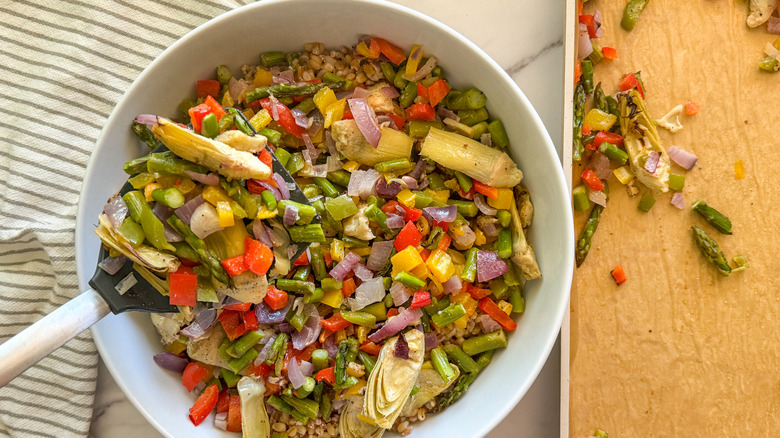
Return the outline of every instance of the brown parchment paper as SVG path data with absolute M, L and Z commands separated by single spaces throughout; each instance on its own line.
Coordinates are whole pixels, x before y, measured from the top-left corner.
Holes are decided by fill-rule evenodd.
M 764 28 L 746 28 L 747 1 L 726 0 L 651 0 L 632 33 L 619 27 L 625 0 L 590 0 L 585 11 L 602 11 L 605 32 L 599 43 L 617 48 L 619 59 L 598 64 L 595 74 L 608 94 L 615 91 L 618 80 L 625 72 L 641 70 L 650 113 L 657 120 L 676 105 L 692 100 L 702 105 L 698 116 L 680 116 L 685 129 L 675 134 L 659 128 L 664 146 L 677 145 L 699 156 L 697 167 L 687 172 L 674 165 L 673 172 L 686 174 L 684 211 L 670 205 L 671 194 L 660 195 L 649 214 L 637 210 L 638 197 L 630 198 L 618 181 L 610 179 L 611 195 L 586 262 L 575 273 L 571 300 L 570 437 L 588 437 L 601 427 L 613 437 L 685 437 L 780 436 L 780 182 L 780 74 L 761 73 L 756 66 L 766 42 L 775 40 Z M 699 225 L 718 241 L 728 257 L 744 253 L 752 267 L 724 278 L 704 260 L 693 242 L 690 225 Z M 699 198 L 726 214 L 734 223 L 732 236 L 721 235 L 689 208 Z M 629 280 L 616 287 L 609 270 L 622 263 Z M 734 162 L 743 160 L 747 178 L 735 181 Z M 576 212 L 575 228 L 579 234 L 587 214 Z M 580 170 L 575 163 L 573 179 L 578 184 Z

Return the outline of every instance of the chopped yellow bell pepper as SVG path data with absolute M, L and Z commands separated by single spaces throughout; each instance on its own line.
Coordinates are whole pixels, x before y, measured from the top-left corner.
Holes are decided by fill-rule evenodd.
M 423 263 L 420 264 L 420 265 L 410 271 L 410 274 L 422 280 L 428 279 L 430 272 L 427 266 Z M 398 274 L 396 272 L 393 276 L 393 277 Z
M 218 215 L 218 222 L 220 226 L 224 228 L 231 227 L 235 224 L 233 212 L 231 208 L 229 203 L 222 201 L 218 201 L 216 207 Z
M 162 174 L 158 175 L 155 182 L 159 184 L 164 188 L 170 188 L 175 186 L 175 184 L 182 178 L 174 175 L 168 175 Z
M 273 74 L 269 71 L 265 70 L 259 67 L 253 81 L 253 87 L 262 87 L 271 85 L 273 81 Z
M 311 137 L 312 142 L 316 144 L 322 143 L 324 140 L 324 134 L 325 130 L 324 129 L 320 129 L 315 135 Z
M 514 200 L 512 189 L 508 188 L 497 188 L 498 194 L 496 199 L 487 198 L 488 204 L 492 207 L 497 209 L 510 210 L 512 204 Z
M 450 296 L 451 303 L 455 303 L 459 302 L 463 304 L 468 316 L 473 316 L 475 313 L 478 306 L 478 301 L 473 298 L 469 293 L 465 292 L 459 292 Z
M 444 182 L 444 185 L 448 188 L 453 191 L 458 191 L 460 187 L 460 186 L 456 179 L 454 178 Z
M 351 173 L 359 169 L 360 165 L 358 162 L 350 160 L 343 164 L 343 169 Z
M 621 184 L 625 185 L 629 183 L 634 177 L 627 166 L 622 166 L 613 170 L 613 173 Z
M 179 341 L 180 340 L 177 340 L 172 343 L 168 345 L 165 346 L 165 350 L 169 352 L 177 355 L 182 353 L 182 352 L 186 350 L 187 346 L 187 344 Z
M 426 262 L 426 264 L 436 280 L 442 283 L 446 282 L 454 273 L 455 269 L 450 256 L 445 252 L 439 249 L 437 249 L 431 253 Z
M 335 340 L 336 344 L 338 344 L 343 341 L 346 340 L 346 333 L 344 329 L 337 331 L 336 334 Z
M 438 297 L 439 296 L 443 293 L 443 285 L 434 278 L 431 278 L 431 282 L 433 283 L 434 287 L 433 294 Z
M 480 246 L 485 244 L 486 242 L 486 237 L 485 235 L 479 227 L 475 227 L 473 230 L 475 234 L 475 238 L 474 245 Z
M 354 385 L 343 391 L 338 391 L 334 397 L 334 400 L 343 400 L 360 395 L 360 391 L 367 385 L 366 381 L 362 379 L 359 379 L 357 384 Z M 366 418 L 361 416 L 362 415 L 358 414 L 359 417 Z M 349 370 L 349 367 L 346 368 Z
M 263 109 L 255 114 L 249 121 L 252 126 L 258 131 L 264 128 L 272 121 L 272 117 L 267 109 Z
M 397 198 L 398 202 L 399 202 L 407 207 L 414 208 L 415 204 L 416 195 L 412 191 L 407 188 L 403 190 L 397 194 Z
M 359 378 L 363 377 L 365 374 L 365 370 L 361 370 L 358 368 L 353 367 L 348 364 L 346 368 L 346 370 L 347 374 L 354 377 Z M 356 362 L 355 365 L 357 365 Z
M 406 75 L 411 76 L 417 72 L 419 64 L 422 58 L 423 53 L 422 51 L 422 47 L 416 44 L 412 48 L 410 52 L 410 56 L 407 61 L 405 72 Z M 412 54 L 419 49 L 420 51 L 420 56 L 412 59 Z
M 183 194 L 186 194 L 193 190 L 196 186 L 196 184 L 190 179 L 186 178 L 182 178 L 178 186 L 176 186 L 179 191 Z
M 164 188 L 162 185 L 156 182 L 154 182 L 146 185 L 144 189 L 144 195 L 147 202 L 152 202 L 153 200 L 151 193 L 155 190 L 158 189 Z
M 367 339 L 367 335 L 369 330 L 367 327 L 363 326 L 357 326 L 356 331 L 356 335 L 359 343 L 362 344 Z
M 334 122 L 342 120 L 346 103 L 346 99 L 341 99 L 329 105 L 326 109 L 324 116 L 324 128 L 329 128 Z
M 252 108 L 248 108 L 242 112 L 244 116 L 247 120 L 250 120 L 255 114 L 254 110 Z
M 410 272 L 419 265 L 423 263 L 422 258 L 416 248 L 409 246 L 407 248 L 397 253 L 390 259 L 393 266 L 393 271 L 405 271 Z
M 333 260 L 338 262 L 342 261 L 345 255 L 345 246 L 342 240 L 337 239 L 333 239 L 331 244 L 330 249 L 331 256 Z
M 343 302 L 344 298 L 342 291 L 339 289 L 334 289 L 336 290 L 326 291 L 323 297 L 320 302 L 329 306 L 333 308 L 339 308 Z
M 371 247 L 366 247 L 362 248 L 352 248 L 351 251 L 352 252 L 359 256 L 363 257 L 364 256 L 369 256 L 371 252 Z
M 228 196 L 226 192 L 222 188 L 215 186 L 206 186 L 203 191 L 202 196 L 208 202 L 217 207 L 219 202 L 224 202 L 228 203 L 234 215 L 235 215 L 242 219 L 247 217 L 245 210 L 234 200 Z
M 583 125 L 599 131 L 609 131 L 617 121 L 617 116 L 600 110 L 596 108 L 592 108 L 585 116 L 583 120 Z
M 510 315 L 513 307 L 512 304 L 507 302 L 507 301 L 502 300 L 497 303 L 498 307 L 508 315 Z
M 338 100 L 334 92 L 329 87 L 325 87 L 321 89 L 314 95 L 313 100 L 316 106 L 322 114 L 325 114 L 328 107 L 329 106 L 334 103 Z
M 357 416 L 357 418 L 366 423 L 373 426 L 377 426 L 377 425 L 372 418 L 362 415 L 362 413 L 358 413 Z
M 469 319 L 468 315 L 465 315 L 455 321 L 455 325 L 461 329 L 465 329 L 467 326 Z
M 360 42 L 356 47 L 356 51 L 363 56 L 367 58 L 374 59 L 378 57 L 379 56 L 374 56 L 371 52 L 368 45 L 365 44 L 365 42 Z
M 465 234 L 464 225 L 460 225 L 458 226 L 453 226 L 449 227 L 449 231 L 453 234 L 459 236 L 461 236 Z
M 449 199 L 451 191 L 447 190 L 442 190 L 432 191 L 431 189 L 431 195 L 434 200 L 442 204 L 446 204 Z
M 446 251 L 448 255 L 449 254 L 452 259 L 453 263 L 456 265 L 464 265 L 466 261 L 465 256 L 460 252 L 451 248 L 450 248 Z
M 230 92 L 225 92 L 222 100 L 221 105 L 224 107 L 232 107 L 234 104 L 234 102 Z
M 735 179 L 739 180 L 745 178 L 745 172 L 743 162 L 744 161 L 740 160 L 734 163 L 735 171 Z
M 261 207 L 260 207 L 257 215 L 257 219 L 268 219 L 277 216 L 277 209 L 269 210 L 266 205 L 261 205 Z

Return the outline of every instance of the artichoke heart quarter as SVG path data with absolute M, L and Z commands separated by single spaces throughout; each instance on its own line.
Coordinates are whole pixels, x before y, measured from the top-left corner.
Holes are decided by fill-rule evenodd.
M 418 392 L 409 398 L 402 412 L 402 416 L 410 416 L 416 414 L 417 410 L 424 405 L 450 387 L 451 384 L 457 380 L 460 375 L 460 370 L 457 366 L 451 365 L 455 374 L 451 381 L 445 381 L 434 368 L 423 368 L 420 372 L 416 384 L 420 388 Z
M 269 438 L 271 432 L 270 421 L 266 410 L 264 401 L 265 385 L 263 381 L 255 379 L 251 377 L 246 376 L 241 378 L 236 386 L 240 397 L 241 405 L 241 418 L 243 438 Z
M 403 335 L 409 347 L 409 359 L 402 359 L 395 356 L 395 347 L 398 340 L 398 336 L 388 340 L 382 348 L 375 367 L 369 377 L 364 400 L 362 415 L 372 420 L 379 426 L 387 429 L 391 428 L 402 411 L 418 378 L 424 357 L 424 334 L 418 330 L 411 330 Z
M 231 179 L 258 179 L 263 180 L 271 177 L 271 169 L 259 160 L 251 153 L 235 149 L 227 144 L 200 135 L 188 129 L 182 127 L 168 119 L 158 116 L 157 123 L 152 129 L 155 137 L 159 140 L 175 154 L 184 159 L 201 165 L 221 175 Z
M 630 166 L 637 179 L 643 184 L 655 192 L 667 192 L 670 166 L 670 160 L 664 147 L 661 145 L 659 135 L 647 110 L 644 100 L 636 89 L 618 94 L 621 132 L 624 138 L 624 144 L 629 157 Z M 657 164 L 653 166 L 647 163 L 657 159 Z
M 339 433 L 342 438 L 380 438 L 385 431 L 385 429 L 365 422 L 359 418 L 364 403 L 362 397 L 350 397 L 347 401 L 339 419 Z

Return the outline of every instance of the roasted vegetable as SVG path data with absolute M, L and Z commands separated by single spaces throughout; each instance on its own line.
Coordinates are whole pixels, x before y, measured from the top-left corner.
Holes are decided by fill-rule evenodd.
M 455 374 L 451 380 L 445 381 L 433 367 L 425 367 L 425 363 L 418 376 L 416 386 L 420 389 L 415 394 L 411 396 L 404 407 L 401 416 L 408 416 L 415 415 L 418 409 L 443 392 L 460 376 L 460 369 L 456 366 L 450 365 Z
M 94 231 L 105 245 L 121 253 L 134 262 L 139 264 L 153 271 L 161 273 L 171 272 L 175 272 L 181 264 L 177 257 L 169 253 L 163 252 L 145 244 L 141 244 L 134 247 L 132 244 L 114 230 L 108 218 L 105 214 L 98 215 L 99 225 Z
M 692 226 L 692 229 L 695 241 L 705 259 L 715 267 L 722 275 L 727 276 L 731 273 L 731 269 L 724 254 L 720 249 L 716 241 L 709 236 L 704 230 L 696 226 Z
M 661 144 L 658 133 L 648 112 L 644 101 L 637 90 L 633 89 L 618 94 L 621 132 L 624 138 L 624 144 L 629 156 L 630 167 L 640 182 L 655 192 L 665 192 L 669 190 L 668 185 L 670 161 L 665 149 Z M 656 160 L 656 164 L 649 163 Z
M 358 128 L 357 123 L 353 120 L 342 120 L 333 123 L 331 127 L 331 133 L 335 142 L 337 150 L 348 159 L 365 165 L 372 166 L 384 161 L 400 158 L 410 159 L 413 142 L 412 138 L 401 132 L 388 127 L 380 128 L 381 138 L 376 148 L 371 145 L 365 138 Z
M 352 397 L 347 400 L 340 417 L 339 422 L 339 433 L 341 437 L 348 438 L 378 438 L 382 436 L 386 429 L 368 423 L 364 421 L 359 417 L 364 403 L 362 397 Z
M 251 377 L 246 376 L 241 378 L 236 386 L 241 400 L 241 421 L 243 438 L 270 438 L 270 421 L 266 410 L 264 401 L 265 385 L 262 379 L 258 380 Z
M 512 230 L 512 255 L 511 259 L 515 264 L 521 268 L 524 277 L 529 280 L 542 277 L 538 266 L 533 249 L 527 241 L 522 225 L 521 217 L 518 211 L 516 202 L 511 202 L 510 211 L 512 218 L 510 225 Z

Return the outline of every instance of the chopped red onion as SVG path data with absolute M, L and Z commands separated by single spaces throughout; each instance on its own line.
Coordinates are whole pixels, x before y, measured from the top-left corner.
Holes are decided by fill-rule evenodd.
M 425 351 L 429 351 L 435 348 L 439 345 L 439 340 L 435 332 L 433 331 L 432 331 L 428 333 L 425 333 L 424 341 L 425 345 Z
M 423 208 L 423 213 L 430 222 L 450 223 L 454 221 L 457 215 L 457 207 L 454 205 L 450 205 L 445 207 L 427 207 Z
M 325 140 L 327 147 L 328 151 L 333 157 L 337 158 L 339 157 L 339 153 L 335 143 L 329 130 L 325 132 Z
M 279 188 L 274 186 L 265 180 L 252 180 L 256 183 L 265 189 L 270 191 L 276 200 L 283 200 L 282 195 L 280 192 L 281 187 L 287 187 L 278 184 Z M 276 180 L 275 176 L 274 178 L 275 182 Z
M 374 242 L 371 247 L 371 252 L 367 261 L 367 267 L 374 271 L 378 271 L 384 268 L 394 248 L 394 243 L 391 239 L 387 241 L 382 241 Z
M 349 196 L 357 196 L 362 199 L 366 199 L 371 196 L 376 194 L 376 185 L 381 176 L 377 171 L 373 169 L 366 170 L 368 171 L 355 170 L 351 175 L 347 190 Z
M 116 284 L 115 288 L 117 292 L 121 295 L 123 295 L 134 286 L 139 283 L 132 272 L 125 277 Z
M 316 136 L 323 129 L 324 123 L 324 118 L 322 114 L 318 111 L 313 111 L 312 115 L 309 119 L 309 126 L 306 130 L 308 135 L 312 137 Z
M 491 333 L 501 329 L 502 328 L 492 317 L 487 314 L 482 314 L 479 319 L 484 333 Z
M 290 191 L 289 187 L 283 177 L 279 173 L 274 173 L 272 177 L 278 186 L 278 193 L 280 197 L 276 199 L 283 200 L 290 200 Z
M 598 151 L 594 152 L 596 153 L 591 154 L 587 166 L 587 168 L 591 170 L 601 179 L 609 179 L 612 172 L 609 158 L 604 154 Z
M 157 203 L 153 209 L 153 214 L 162 222 L 164 229 L 164 238 L 169 242 L 181 242 L 184 238 L 176 231 L 175 231 L 171 225 L 167 223 L 167 219 L 172 215 L 173 211 L 172 209 L 164 205 Z
M 408 326 L 417 323 L 422 316 L 422 310 L 418 308 L 416 309 L 411 309 L 407 308 L 400 311 L 399 314 L 389 319 L 380 329 L 369 336 L 368 339 L 376 343 L 396 334 Z
M 407 342 L 403 334 L 398 336 L 398 339 L 395 345 L 394 352 L 394 356 L 397 358 L 407 360 L 409 359 L 409 347 Z
M 114 275 L 119 272 L 128 260 L 126 256 L 120 254 L 119 256 L 115 257 L 107 257 L 100 262 L 98 266 L 110 275 Z
M 606 195 L 604 191 L 598 191 L 588 190 L 588 198 L 593 202 L 603 207 L 606 207 L 607 199 Z
M 385 96 L 386 97 L 392 99 L 396 98 L 400 96 L 400 94 L 396 88 L 391 86 L 387 86 L 382 88 L 381 87 L 381 91 Z
M 312 375 L 314 371 L 314 367 L 312 363 L 308 362 L 308 361 L 303 360 L 299 362 L 299 367 L 304 376 L 310 376 Z
M 357 277 L 362 281 L 366 281 L 374 278 L 373 272 L 364 264 L 359 262 L 353 267 L 353 271 L 356 277 Z
M 767 24 L 767 29 L 770 34 L 780 34 L 780 18 L 772 16 L 770 16 L 768 21 Z
M 157 365 L 167 370 L 179 373 L 182 373 L 186 367 L 189 361 L 185 358 L 174 354 L 169 352 L 164 352 L 154 355 L 153 358 Z
M 190 171 L 185 171 L 185 172 L 189 178 L 193 180 L 201 183 L 207 185 L 215 186 L 219 185 L 219 176 L 213 173 L 206 174 L 202 174 Z
M 354 267 L 358 263 L 360 262 L 360 257 L 353 252 L 350 252 L 344 256 L 344 257 L 329 273 L 332 278 L 338 281 L 342 281 L 346 276 Z
M 492 147 L 492 137 L 490 133 L 483 133 L 480 138 L 480 142 L 485 145 L 491 147 Z
M 443 106 L 438 106 L 436 111 L 439 116 L 443 119 L 448 118 L 453 120 L 456 122 L 460 122 L 460 117 L 454 112 L 448 109 Z
M 684 197 L 682 193 L 683 192 L 676 192 L 673 196 L 671 200 L 671 204 L 679 209 L 683 209 L 685 205 L 684 201 Z
M 499 257 L 497 253 L 493 251 L 477 251 L 477 276 L 479 282 L 486 282 L 498 277 L 508 272 L 508 267 L 505 261 Z
M 140 114 L 134 118 L 134 122 L 141 124 L 152 125 L 157 124 L 157 116 L 152 114 Z
M 588 57 L 593 51 L 593 47 L 588 33 L 587 26 L 581 23 L 579 25 L 578 50 L 578 55 L 579 59 L 584 59 Z
M 304 349 L 315 342 L 318 338 L 322 329 L 320 322 L 321 319 L 316 307 L 311 304 L 305 304 L 303 307 L 303 313 L 308 316 L 306 322 L 300 331 L 294 331 L 291 336 L 293 348 L 300 351 Z
M 387 115 L 378 115 L 377 118 L 377 122 L 380 127 L 385 126 L 395 130 L 399 130 L 393 119 Z
M 427 165 L 427 160 L 421 157 L 420 157 L 413 170 L 408 175 L 418 181 L 425 175 L 425 169 Z
M 284 213 L 283 222 L 286 226 L 291 226 L 295 224 L 299 217 L 298 212 L 298 207 L 294 205 L 290 204 L 286 206 Z
M 378 147 L 377 146 L 381 137 L 381 132 L 377 123 L 375 114 L 373 110 L 367 102 L 365 98 L 357 98 L 353 97 L 347 101 L 356 123 L 359 129 L 368 142 L 374 147 Z
M 338 351 L 338 346 L 334 343 L 335 333 L 326 338 L 322 344 L 323 348 L 327 350 L 330 358 L 336 358 Z
M 417 190 L 418 188 L 418 183 L 416 179 L 408 175 L 405 175 L 401 177 L 401 179 L 410 190 Z
M 260 366 L 265 360 L 269 351 L 277 336 L 278 335 L 273 335 L 266 343 L 264 347 L 261 350 L 254 362 L 254 366 Z
M 382 301 L 385 295 L 385 291 L 382 277 L 377 277 L 362 282 L 356 289 L 353 297 L 348 299 L 348 303 L 352 311 L 360 310 L 371 304 L 372 304 Z
M 308 157 L 311 161 L 311 165 L 315 162 L 319 155 L 320 151 L 313 143 L 311 139 L 307 133 L 302 133 L 302 137 L 306 146 L 308 154 Z
M 228 412 L 224 412 L 220 413 L 217 413 L 214 418 L 214 426 L 219 429 L 222 430 L 226 431 L 227 429 L 227 418 Z
M 417 82 L 421 80 L 431 73 L 436 66 L 438 61 L 436 57 L 431 56 L 424 65 L 419 68 L 417 72 L 412 75 L 408 75 L 404 74 L 402 77 L 407 80 L 413 82 Z
M 213 326 L 216 321 L 216 309 L 211 308 L 203 311 L 198 314 L 193 322 L 187 327 L 182 330 L 181 333 L 194 341 L 196 341 L 203 338 L 208 330 Z
M 405 224 L 404 219 L 402 216 L 396 215 L 389 215 L 387 220 L 386 223 L 387 227 L 393 229 L 403 228 Z
M 452 275 L 446 282 L 442 284 L 444 292 L 448 294 L 456 292 L 461 290 L 462 286 L 462 281 L 458 275 Z
M 497 209 L 490 207 L 486 202 L 482 194 L 478 193 L 474 197 L 474 202 L 480 211 L 482 213 L 489 216 L 495 216 L 497 212 Z
M 193 233 L 200 238 L 203 239 L 212 234 L 223 229 L 219 224 L 219 217 L 217 211 L 211 204 L 205 202 L 196 208 L 192 215 L 190 222 L 190 227 Z
M 180 207 L 175 210 L 175 214 L 185 223 L 189 225 L 191 221 L 192 216 L 194 212 L 199 206 L 205 202 L 204 198 L 200 194 L 194 198 L 188 201 Z
M 273 120 L 278 122 L 279 120 L 278 105 L 278 99 L 277 99 L 272 95 L 269 96 L 269 97 L 271 109 L 271 115 Z
M 336 156 L 330 155 L 326 157 L 326 173 L 334 172 L 343 169 L 343 164 Z
M 396 197 L 403 189 L 402 185 L 398 182 L 391 182 L 389 185 L 384 178 L 381 177 L 377 179 L 375 187 L 377 195 L 378 196 L 385 199 L 392 199 Z
M 412 295 L 412 291 L 408 287 L 403 284 L 399 282 L 393 282 L 390 288 L 389 292 L 393 300 L 395 306 L 400 306 L 404 304 Z
M 319 164 L 311 167 L 311 169 L 309 172 L 308 176 L 312 177 L 316 177 L 325 178 L 327 175 L 327 170 L 328 168 L 327 164 Z
M 677 164 L 687 170 L 691 170 L 697 162 L 698 160 L 697 156 L 683 149 L 673 145 L 674 146 L 670 146 L 667 152 L 670 158 Z
M 104 205 L 103 212 L 106 214 L 111 225 L 115 230 L 119 228 L 128 214 L 128 207 L 121 196 L 115 195 Z
M 291 112 L 294 118 L 295 124 L 300 127 L 306 129 L 311 125 L 310 121 L 307 116 L 307 114 L 302 110 L 297 108 L 293 108 Z
M 293 300 L 288 300 L 288 304 L 284 308 L 277 310 L 271 309 L 265 302 L 259 303 L 255 305 L 255 311 L 259 324 L 277 324 L 284 321 L 285 317 L 293 303 Z
M 648 156 L 644 167 L 649 173 L 654 174 L 658 166 L 660 159 L 660 153 L 653 151 L 651 151 Z
M 239 102 L 241 99 L 252 86 L 243 79 L 237 80 L 232 77 L 228 83 L 228 91 L 231 97 L 234 102 Z
M 294 358 L 288 362 L 287 369 L 287 375 L 291 384 L 295 390 L 304 385 L 306 381 L 305 377 L 301 371 L 298 362 L 297 358 Z
M 268 231 L 262 221 L 263 220 L 255 219 L 252 223 L 252 231 L 255 238 L 256 239 L 265 245 L 271 248 L 274 247 L 273 243 L 268 235 Z

